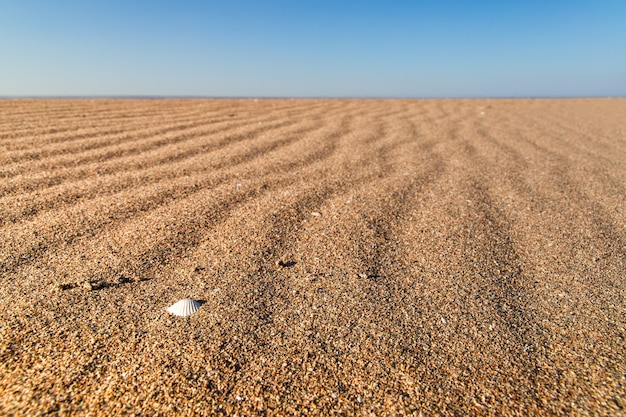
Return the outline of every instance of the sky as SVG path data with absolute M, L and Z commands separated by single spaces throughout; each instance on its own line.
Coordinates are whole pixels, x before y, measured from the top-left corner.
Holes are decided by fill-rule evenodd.
M 0 96 L 193 96 L 226 97 L 510 97 L 626 96 L 626 0 L 505 0 L 493 1 L 427 0 L 397 1 L 235 0 L 213 1 L 125 0 L 38 1 L 24 0 L 0 0 Z

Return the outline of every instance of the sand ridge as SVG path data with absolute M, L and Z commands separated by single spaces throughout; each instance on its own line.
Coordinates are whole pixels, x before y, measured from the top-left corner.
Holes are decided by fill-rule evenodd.
M 0 413 L 9 414 L 293 415 L 342 413 L 349 415 L 553 415 L 626 413 L 626 128 L 626 99 L 372 100 L 176 100 L 83 100 L 0 100 Z M 186 318 L 170 316 L 164 309 L 187 296 L 204 301 L 198 312 Z

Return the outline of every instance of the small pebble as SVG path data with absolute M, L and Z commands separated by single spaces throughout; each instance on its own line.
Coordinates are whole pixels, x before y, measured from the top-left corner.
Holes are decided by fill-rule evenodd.
M 363 279 L 367 279 L 368 278 L 368 274 L 364 273 L 359 273 L 358 276 Z
M 321 213 L 317 212 L 312 212 L 311 215 L 316 217 L 320 217 L 321 215 Z
M 88 291 L 92 291 L 94 288 L 91 282 L 87 281 L 86 281 L 82 283 L 82 287 L 86 290 Z
M 127 283 L 132 281 L 127 277 L 123 275 L 121 275 L 117 277 L 115 282 L 118 284 L 122 284 Z

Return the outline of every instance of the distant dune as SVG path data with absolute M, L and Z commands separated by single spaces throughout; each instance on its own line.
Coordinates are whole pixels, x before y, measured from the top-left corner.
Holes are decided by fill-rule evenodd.
M 529 415 L 626 414 L 626 99 L 356 100 L 0 100 L 0 414 L 142 415 L 287 415 L 343 413 L 349 415 Z M 204 302 L 196 314 L 183 318 L 167 314 L 166 307 L 188 296 Z

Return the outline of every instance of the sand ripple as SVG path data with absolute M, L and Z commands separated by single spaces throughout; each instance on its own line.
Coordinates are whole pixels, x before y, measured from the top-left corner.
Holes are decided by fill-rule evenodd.
M 2 100 L 0 108 L 0 414 L 270 414 L 443 415 L 620 414 L 626 407 L 626 99 L 510 100 Z M 188 297 L 204 301 L 202 309 L 188 318 L 175 318 L 164 311 L 174 301 Z

